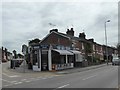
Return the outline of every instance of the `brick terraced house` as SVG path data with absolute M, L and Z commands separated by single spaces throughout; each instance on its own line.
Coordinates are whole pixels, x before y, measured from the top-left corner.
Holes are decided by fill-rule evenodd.
M 79 33 L 79 37 L 74 36 L 74 30 L 72 27 L 71 29 L 67 29 L 66 34 L 59 32 L 58 29 L 54 29 L 50 30 L 49 34 L 40 41 L 40 43 L 34 44 L 36 43 L 31 44 L 28 46 L 29 54 L 29 61 L 31 65 L 33 70 L 35 71 L 54 70 L 61 70 L 70 68 L 86 66 L 94 64 L 98 63 L 97 64 L 105 62 L 106 56 L 105 48 L 106 46 L 98 44 L 99 43 L 94 42 L 94 39 L 86 39 L 86 36 L 84 32 L 83 33 Z M 113 54 L 117 54 L 117 49 L 112 47 L 108 47 L 107 45 L 109 54 L 109 58 L 111 61 L 112 55 Z

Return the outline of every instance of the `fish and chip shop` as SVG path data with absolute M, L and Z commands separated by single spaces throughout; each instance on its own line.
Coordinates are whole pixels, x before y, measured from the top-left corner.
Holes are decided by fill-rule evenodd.
M 75 50 L 70 50 L 67 46 L 67 48 L 62 46 L 54 45 L 43 45 L 37 44 L 39 45 L 31 45 L 29 48 L 30 60 L 32 63 L 32 67 L 33 71 L 54 71 L 67 69 L 72 68 L 79 66 L 81 62 L 83 59 L 83 57 L 79 51 Z

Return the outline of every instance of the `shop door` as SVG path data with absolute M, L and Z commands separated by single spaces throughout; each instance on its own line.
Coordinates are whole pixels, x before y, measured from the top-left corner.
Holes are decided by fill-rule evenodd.
M 42 63 L 41 67 L 42 71 L 47 71 L 48 69 L 48 51 L 42 51 L 41 62 Z
M 40 64 L 39 57 L 39 50 L 34 50 L 33 53 L 33 65 L 38 65 L 38 68 L 40 68 Z

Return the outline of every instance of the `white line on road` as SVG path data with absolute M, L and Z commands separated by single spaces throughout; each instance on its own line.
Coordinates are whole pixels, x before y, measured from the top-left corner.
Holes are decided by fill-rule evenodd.
M 53 76 L 49 76 L 51 77 L 47 77 L 49 78 L 53 78 Z
M 28 79 L 23 79 L 20 81 L 26 81 Z
M 31 81 L 41 80 L 43 78 L 30 78 L 30 82 Z
M 98 75 L 92 75 L 94 76 L 90 76 L 86 78 L 82 79 L 82 80 L 86 80 L 90 78 L 92 78 Z
M 27 82 L 32 82 L 30 81 L 24 81 Z
M 41 80 L 39 77 L 38 79 L 34 79 L 37 80 Z
M 8 77 L 9 77 L 9 75 L 4 73 L 1 73 L 4 75 Z
M 44 79 L 48 79 L 46 78 L 41 78 Z
M 0 78 L 0 80 L 10 83 L 11 83 L 13 82 L 3 79 Z
M 13 84 L 7 84 L 9 85 L 4 85 L 4 87 L 11 86 Z
M 16 82 L 18 83 L 13 83 L 16 84 L 21 84 L 23 82 Z
M 1 73 L 4 75 L 11 78 L 15 77 L 19 77 L 21 76 L 15 75 L 11 76 L 5 73 Z
M 11 83 L 16 83 L 18 81 L 11 81 Z
M 67 84 L 59 87 L 57 88 L 63 88 L 69 86 L 71 84 Z
M 36 79 L 34 78 L 29 78 L 32 79 Z
M 17 75 L 12 75 L 14 76 L 8 76 L 12 78 L 15 77 L 21 77 Z
M 41 77 L 36 77 L 39 78 L 43 78 Z

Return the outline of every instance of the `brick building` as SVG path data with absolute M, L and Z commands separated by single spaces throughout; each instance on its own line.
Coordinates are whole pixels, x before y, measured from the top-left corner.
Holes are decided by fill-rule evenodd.
M 86 36 L 84 32 L 83 33 L 79 33 L 79 37 L 74 36 L 74 30 L 72 27 L 71 29 L 67 29 L 66 34 L 59 32 L 58 29 L 54 29 L 50 30 L 49 34 L 40 41 L 40 43 L 34 44 L 29 45 L 29 49 L 30 59 L 29 59 L 32 64 L 33 69 L 38 71 L 45 70 L 51 70 L 55 69 L 59 70 L 69 68 L 85 66 L 90 65 L 94 63 L 98 63 L 105 62 L 105 57 L 106 53 L 105 48 L 106 46 L 98 44 L 99 43 L 94 42 L 94 39 L 86 39 Z M 114 48 L 108 47 L 109 55 L 113 55 L 111 54 L 114 53 L 116 49 Z
M 8 48 L 3 48 L 3 46 L 1 50 L 2 56 L 1 54 L 2 58 L 2 62 L 8 62 L 6 61 L 11 60 L 12 56 L 12 52 L 11 54 L 7 49 Z

